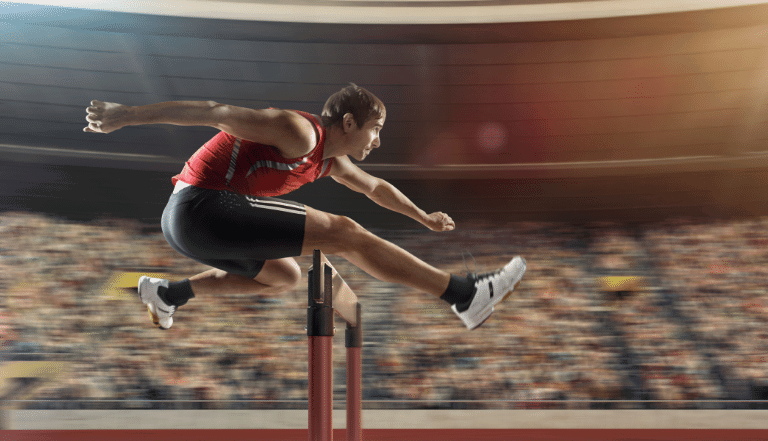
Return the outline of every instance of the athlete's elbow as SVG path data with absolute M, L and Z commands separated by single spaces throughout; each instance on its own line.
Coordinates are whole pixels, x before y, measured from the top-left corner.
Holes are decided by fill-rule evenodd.
M 207 101 L 210 120 L 210 126 L 223 130 L 230 125 L 233 113 L 232 106 L 225 104 L 218 103 L 214 101 Z
M 214 101 L 206 101 L 205 103 L 212 114 L 215 115 L 223 116 L 230 112 L 230 106 L 226 104 L 222 104 Z
M 378 202 L 379 201 L 388 199 L 388 196 L 394 192 L 392 190 L 394 187 L 386 181 L 379 178 L 375 178 L 369 182 L 367 182 L 362 192 L 368 196 L 371 199 Z

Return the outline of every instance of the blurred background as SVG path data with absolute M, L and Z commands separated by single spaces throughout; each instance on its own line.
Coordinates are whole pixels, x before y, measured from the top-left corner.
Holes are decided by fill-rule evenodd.
M 363 302 L 366 331 L 363 395 L 366 408 L 694 408 L 765 408 L 768 398 L 767 204 L 768 5 L 758 1 L 645 2 L 620 0 L 598 2 L 504 1 L 211 1 L 205 3 L 167 2 L 162 10 L 126 2 L 93 6 L 76 2 L 0 3 L 0 397 L 4 407 L 18 409 L 250 409 L 307 408 L 306 290 L 275 296 L 196 298 L 178 311 L 173 329 L 163 333 L 152 326 L 134 295 L 138 274 L 160 274 L 175 281 L 207 269 L 170 250 L 159 231 L 159 219 L 172 188 L 170 179 L 192 153 L 217 132 L 206 128 L 141 125 L 105 135 L 83 134 L 85 109 L 92 99 L 138 105 L 171 100 L 211 100 L 248 107 L 279 107 L 319 113 L 327 97 L 352 81 L 370 90 L 388 105 L 382 146 L 360 167 L 393 183 L 426 211 L 445 211 L 457 221 L 456 231 L 437 234 L 326 179 L 304 187 L 286 198 L 349 217 L 436 266 L 458 273 L 491 271 L 519 253 L 530 267 L 519 288 L 481 329 L 469 333 L 442 302 L 401 286 L 381 283 L 341 260 L 330 258 Z M 337 343 L 335 392 L 344 401 L 343 346 Z M 300 257 L 305 281 L 310 263 Z

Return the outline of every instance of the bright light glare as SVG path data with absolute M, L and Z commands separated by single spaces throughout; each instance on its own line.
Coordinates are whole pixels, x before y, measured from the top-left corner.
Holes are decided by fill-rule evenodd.
M 437 6 L 414 7 L 410 6 L 394 6 L 388 1 L 386 6 L 376 6 L 379 0 L 370 0 L 356 5 L 326 6 L 319 2 L 315 4 L 289 4 L 261 3 L 257 0 L 252 1 L 186 0 L 144 1 L 90 0 L 35 0 L 15 2 L 0 2 L 0 13 L 14 3 L 55 6 L 132 13 L 189 17 L 279 22 L 332 23 L 385 24 L 438 24 L 503 23 L 583 19 L 656 14 L 724 8 L 768 3 L 764 0 L 624 0 L 540 4 L 467 6 L 465 2 L 460 6 L 450 6 L 448 2 L 437 2 Z

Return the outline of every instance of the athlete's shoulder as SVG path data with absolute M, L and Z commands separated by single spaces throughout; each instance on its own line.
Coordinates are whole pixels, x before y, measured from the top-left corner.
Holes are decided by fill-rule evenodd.
M 313 150 L 316 146 L 320 138 L 320 129 L 311 118 L 310 114 L 301 111 L 276 109 L 281 111 L 280 122 L 284 135 L 284 139 L 275 147 L 279 149 L 283 155 L 289 158 L 304 156 Z

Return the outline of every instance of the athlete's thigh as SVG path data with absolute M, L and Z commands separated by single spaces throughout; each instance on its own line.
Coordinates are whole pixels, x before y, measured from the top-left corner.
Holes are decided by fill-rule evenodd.
M 315 249 L 319 249 L 326 254 L 336 254 L 344 251 L 354 246 L 356 239 L 360 237 L 360 234 L 366 232 L 359 224 L 347 217 L 333 214 L 314 209 L 305 205 L 306 215 L 305 232 L 303 242 L 302 251 L 302 255 L 310 255 Z
M 196 190 L 201 193 L 200 199 L 194 199 L 192 204 L 187 204 L 181 209 L 183 222 L 181 233 L 184 243 L 192 255 L 212 259 L 235 260 L 271 260 L 300 255 L 305 224 L 304 206 L 295 202 L 266 197 L 251 197 L 226 191 L 204 190 Z
M 293 276 L 293 262 L 280 259 L 301 255 L 305 223 L 304 205 L 275 198 L 250 197 L 230 192 L 187 187 L 177 194 L 172 195 L 164 211 L 162 224 L 164 237 L 176 251 L 199 262 L 229 273 L 253 279 L 261 273 L 265 261 L 272 260 L 278 261 L 269 265 L 274 269 L 266 272 L 290 280 Z

